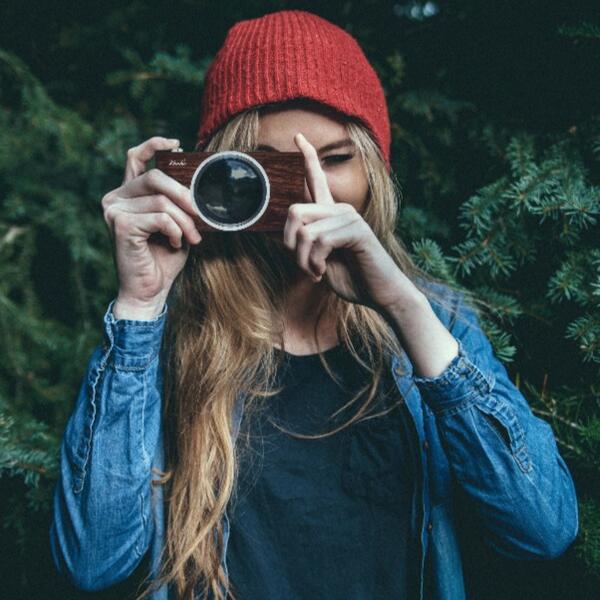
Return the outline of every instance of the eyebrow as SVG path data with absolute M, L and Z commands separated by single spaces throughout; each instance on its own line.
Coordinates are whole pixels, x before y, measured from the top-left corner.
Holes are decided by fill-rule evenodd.
M 344 147 L 355 144 L 350 138 L 346 138 L 341 140 L 327 144 L 318 149 L 318 153 L 321 153 Z M 257 150 L 265 150 L 278 151 L 277 149 L 269 145 L 265 144 L 262 144 L 257 147 Z

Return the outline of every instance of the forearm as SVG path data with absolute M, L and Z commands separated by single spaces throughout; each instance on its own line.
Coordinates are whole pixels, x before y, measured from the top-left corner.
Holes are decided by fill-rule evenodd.
M 511 395 L 518 393 L 501 385 L 490 395 L 486 396 L 476 393 L 454 408 L 438 413 L 437 420 L 439 431 L 456 480 L 473 503 L 473 508 L 480 516 L 487 533 L 487 542 L 499 552 L 514 559 L 553 558 L 561 555 L 574 539 L 578 529 L 577 503 L 572 478 L 563 459 L 558 452 L 551 426 L 531 414 L 526 415 L 515 409 Z
M 109 344 L 96 348 L 88 365 L 73 412 L 67 424 L 61 446 L 59 479 L 55 487 L 53 520 L 50 532 L 51 547 L 56 567 L 69 576 L 78 587 L 90 590 L 102 589 L 126 578 L 136 567 L 148 548 L 153 526 L 150 497 L 151 489 L 151 464 L 160 442 L 160 421 L 162 380 L 158 353 L 163 322 L 159 320 L 153 323 L 120 321 L 118 326 L 107 312 L 106 330 Z
M 390 324 L 412 363 L 415 375 L 425 377 L 436 377 L 444 371 L 458 352 L 458 342 L 437 316 L 427 298 L 412 283 L 408 282 L 403 290 L 398 293 L 398 303 L 384 311 L 384 316 Z
M 55 565 L 59 571 L 65 575 L 79 588 L 90 591 L 104 589 L 126 579 L 136 568 L 149 546 L 152 531 L 150 471 L 134 478 L 125 478 L 106 472 L 93 460 L 82 490 L 78 493 L 74 483 L 73 468 L 63 448 L 61 452 L 60 468 L 61 474 L 54 490 L 53 505 L 53 519 L 50 530 L 50 543 Z
M 481 329 L 475 312 L 459 300 L 456 310 L 456 319 L 452 319 L 435 304 L 444 322 L 448 322 L 449 334 L 457 341 L 458 353 L 441 373 L 428 377 L 413 374 L 412 381 L 419 389 L 423 401 L 435 416 L 436 425 L 455 478 L 471 500 L 488 533 L 487 540 L 498 550 L 514 558 L 551 557 L 559 555 L 572 541 L 578 530 L 578 519 L 576 495 L 571 475 L 557 448 L 552 429 L 548 423 L 534 416 L 525 398 L 511 381 L 505 368 L 495 356 L 490 343 Z M 438 351 L 432 346 L 431 353 Z

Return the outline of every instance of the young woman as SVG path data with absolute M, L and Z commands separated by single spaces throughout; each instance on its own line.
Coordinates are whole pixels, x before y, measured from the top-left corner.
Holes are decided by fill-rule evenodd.
M 465 598 L 455 506 L 466 502 L 480 519 L 486 541 L 499 552 L 515 558 L 550 558 L 562 554 L 578 531 L 577 501 L 571 475 L 558 451 L 551 427 L 532 413 L 479 327 L 477 311 L 465 294 L 434 280 L 418 269 L 394 233 L 398 200 L 389 163 L 390 127 L 382 87 L 355 39 L 336 26 L 305 11 L 283 11 L 235 24 L 206 76 L 198 149 L 303 153 L 306 179 L 305 196 L 290 206 L 283 232 L 274 236 L 248 232 L 198 234 L 190 191 L 160 171 L 145 169 L 156 150 L 176 148 L 179 142 L 155 136 L 129 151 L 123 184 L 103 197 L 104 216 L 114 243 L 120 290 L 105 314 L 105 343 L 94 350 L 63 440 L 50 537 L 56 567 L 82 589 L 98 590 L 126 580 L 149 552 L 151 583 L 139 598 L 333 599 L 428 598 L 451 600 Z

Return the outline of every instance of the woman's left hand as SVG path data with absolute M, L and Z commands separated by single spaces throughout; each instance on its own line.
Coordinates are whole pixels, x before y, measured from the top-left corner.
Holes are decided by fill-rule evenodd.
M 368 306 L 384 314 L 401 301 L 402 291 L 409 292 L 414 286 L 392 259 L 361 215 L 351 204 L 334 201 L 315 148 L 299 132 L 294 139 L 305 158 L 307 184 L 314 203 L 297 203 L 290 206 L 284 230 L 284 246 L 295 253 L 299 267 L 317 282 L 323 278 L 332 290 L 347 301 Z

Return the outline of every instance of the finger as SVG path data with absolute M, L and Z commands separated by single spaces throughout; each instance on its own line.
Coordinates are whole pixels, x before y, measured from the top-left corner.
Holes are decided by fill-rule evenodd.
M 176 248 L 182 248 L 182 230 L 169 214 L 162 212 L 133 214 L 126 212 L 120 212 L 113 221 L 114 233 L 116 239 L 118 243 L 129 243 L 144 242 L 149 238 L 152 233 L 159 232 L 163 233 L 169 240 L 172 246 Z
M 306 172 L 306 179 L 313 202 L 321 204 L 335 204 L 329 188 L 326 176 L 321 166 L 317 151 L 300 132 L 293 138 L 296 144 L 304 155 Z
M 342 226 L 319 235 L 312 247 L 311 253 L 308 260 L 309 267 L 318 275 L 315 281 L 320 281 L 327 268 L 327 264 L 326 260 L 334 249 L 345 248 L 353 248 L 364 234 L 364 222 L 356 221 Z
M 110 230 L 115 216 L 121 212 L 135 213 L 137 214 L 144 213 L 165 212 L 169 214 L 185 234 L 190 244 L 196 244 L 202 239 L 192 218 L 174 203 L 166 196 L 159 194 L 160 195 L 143 196 L 125 200 L 115 204 L 107 208 L 104 214 L 104 218 Z
M 151 170 L 136 178 L 130 181 L 116 191 L 115 196 L 123 198 L 131 198 L 148 195 L 161 194 L 165 195 L 169 198 L 182 209 L 195 218 L 197 215 L 194 206 L 190 189 L 158 169 L 151 169 Z
M 297 244 L 297 261 L 299 266 L 307 273 L 318 277 L 325 269 L 325 261 L 334 246 L 329 246 L 329 241 L 331 232 L 340 228 L 346 228 L 357 220 L 357 215 L 349 213 L 323 219 L 308 225 L 304 226 L 298 231 Z M 311 264 L 310 258 L 315 246 L 318 246 L 319 251 L 317 255 L 320 262 Z
M 138 176 L 146 170 L 146 162 L 152 159 L 157 150 L 168 150 L 179 147 L 180 143 L 178 139 L 168 139 L 160 136 L 156 136 L 149 139 L 137 146 L 130 148 L 127 152 L 127 158 L 124 177 L 123 184 Z
M 335 203 L 332 205 L 326 205 L 310 203 L 298 203 L 290 205 L 288 212 L 288 217 L 284 226 L 283 237 L 284 245 L 293 251 L 296 246 L 296 237 L 298 229 L 303 225 L 307 224 L 326 217 L 356 212 L 353 206 L 347 203 Z

